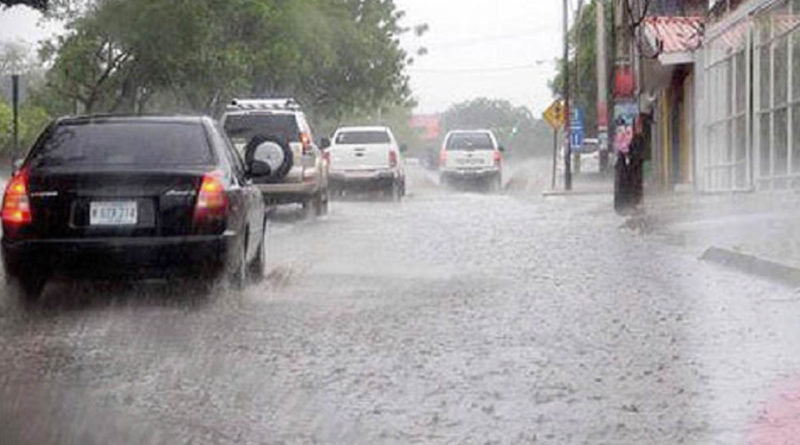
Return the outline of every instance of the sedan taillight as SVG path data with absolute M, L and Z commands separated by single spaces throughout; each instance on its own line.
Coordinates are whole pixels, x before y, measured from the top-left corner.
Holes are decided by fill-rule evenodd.
M 228 205 L 228 197 L 222 180 L 223 174 L 217 171 L 204 174 L 199 190 L 194 213 L 195 222 L 204 222 L 224 219 L 227 213 Z
M 20 170 L 9 182 L 6 188 L 3 201 L 2 220 L 4 224 L 15 225 L 24 225 L 32 223 L 32 216 L 28 192 L 28 174 L 27 170 Z

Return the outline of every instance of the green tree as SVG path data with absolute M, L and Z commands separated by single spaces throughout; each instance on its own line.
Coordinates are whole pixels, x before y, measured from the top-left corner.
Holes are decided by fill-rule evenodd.
M 34 142 L 46 125 L 50 122 L 51 118 L 43 108 L 27 104 L 19 109 L 19 151 L 14 153 L 13 146 L 13 116 L 11 107 L 0 99 L 0 158 L 5 158 L 17 156 L 21 156 Z
M 517 156 L 525 156 L 544 155 L 549 153 L 551 134 L 543 122 L 534 118 L 530 110 L 525 107 L 514 107 L 509 101 L 484 98 L 479 98 L 473 100 L 453 105 L 443 114 L 442 119 L 444 130 L 449 131 L 457 129 L 491 129 L 503 145 Z
M 6 104 L 1 98 L 0 101 L 0 153 L 5 153 L 11 148 L 13 135 L 12 134 L 12 129 L 13 119 L 11 107 Z
M 53 17 L 67 17 L 69 34 L 42 47 L 42 57 L 53 66 L 47 76 L 47 91 L 68 103 L 77 103 L 87 112 L 110 111 L 186 111 L 216 113 L 234 96 L 295 96 L 318 116 L 342 117 L 359 111 L 406 103 L 411 93 L 403 70 L 411 58 L 400 48 L 398 36 L 407 30 L 399 25 L 402 15 L 392 1 L 356 0 L 226 0 L 95 0 L 75 13 L 74 3 L 66 1 L 54 10 Z

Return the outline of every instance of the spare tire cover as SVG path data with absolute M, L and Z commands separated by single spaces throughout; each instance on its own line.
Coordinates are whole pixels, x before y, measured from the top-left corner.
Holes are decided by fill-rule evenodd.
M 276 145 L 280 148 L 281 152 L 277 152 L 268 154 L 268 162 L 272 172 L 269 177 L 269 181 L 278 181 L 286 176 L 293 166 L 293 154 L 287 141 L 283 138 L 271 135 L 257 135 L 250 139 L 245 149 L 245 162 L 249 165 L 252 161 L 256 151 L 259 147 L 265 144 Z

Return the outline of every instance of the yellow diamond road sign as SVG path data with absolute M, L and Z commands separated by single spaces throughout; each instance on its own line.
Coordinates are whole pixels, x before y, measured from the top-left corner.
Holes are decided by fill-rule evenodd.
M 563 102 L 557 99 L 543 114 L 543 118 L 556 130 L 557 130 L 564 126 L 565 122 L 565 108 Z

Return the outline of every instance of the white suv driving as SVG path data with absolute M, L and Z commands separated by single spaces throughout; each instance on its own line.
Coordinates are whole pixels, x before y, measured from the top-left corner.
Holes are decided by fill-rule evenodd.
M 334 193 L 354 189 L 380 190 L 388 197 L 398 201 L 405 193 L 405 170 L 400 148 L 390 128 L 386 127 L 342 127 L 335 132 L 330 150 L 330 183 Z
M 227 108 L 221 119 L 224 130 L 244 158 L 248 157 L 247 151 L 256 147 L 248 147 L 258 142 L 255 138 L 269 138 L 273 143 L 258 147 L 273 150 L 264 158 L 272 172 L 268 179 L 258 186 L 267 202 L 272 204 L 299 203 L 308 211 L 320 215 L 327 213 L 330 194 L 328 187 L 328 163 L 325 155 L 314 142 L 311 128 L 298 103 L 293 99 L 235 99 Z
M 499 190 L 502 186 L 502 158 L 503 147 L 499 145 L 495 136 L 490 130 L 458 130 L 449 132 L 446 136 L 440 155 L 440 181 L 443 186 L 452 185 L 459 181 L 482 182 L 491 190 Z

